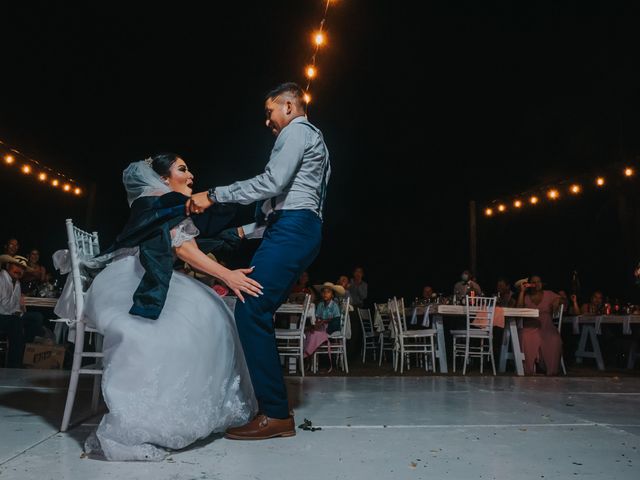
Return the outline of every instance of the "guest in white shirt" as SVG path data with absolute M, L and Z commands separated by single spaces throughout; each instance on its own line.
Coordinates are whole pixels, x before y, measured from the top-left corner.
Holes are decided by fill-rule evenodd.
M 28 267 L 26 258 L 19 256 L 1 255 L 0 262 L 4 267 L 0 272 L 0 331 L 7 335 L 9 342 L 9 348 L 7 366 L 11 368 L 21 368 L 25 342 L 32 342 L 35 336 L 43 334 L 43 316 L 38 312 L 26 312 L 21 290 L 20 281 Z

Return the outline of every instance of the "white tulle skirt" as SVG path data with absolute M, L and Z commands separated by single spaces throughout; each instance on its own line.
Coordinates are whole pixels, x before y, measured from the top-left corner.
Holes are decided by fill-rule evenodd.
M 257 406 L 232 313 L 218 295 L 211 289 L 190 277 L 174 271 L 163 311 L 157 321 L 129 315 L 133 294 L 145 272 L 137 256 L 129 256 L 111 264 L 95 278 L 86 298 L 85 315 L 104 335 L 104 370 L 102 390 L 109 412 L 104 416 L 99 426 L 86 442 L 85 452 L 104 455 L 107 460 L 162 460 L 170 450 L 180 449 L 215 432 L 246 423 L 255 413 Z

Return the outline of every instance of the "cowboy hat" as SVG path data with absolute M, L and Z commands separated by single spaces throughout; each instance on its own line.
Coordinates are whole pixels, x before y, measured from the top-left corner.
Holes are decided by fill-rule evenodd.
M 529 278 L 527 277 L 528 278 L 524 278 L 517 280 L 514 284 L 515 288 L 520 288 L 523 283 L 529 283 Z
M 18 255 L 12 256 L 5 254 L 0 255 L 0 265 L 3 265 L 7 263 L 10 263 L 18 265 L 22 267 L 27 271 L 34 271 L 34 269 L 28 266 L 28 261 L 25 257 Z
M 346 292 L 343 286 L 333 284 L 332 282 L 325 282 L 321 285 L 314 285 L 314 287 L 317 291 L 321 292 L 323 289 L 327 288 L 333 290 L 334 293 L 339 296 L 345 296 Z

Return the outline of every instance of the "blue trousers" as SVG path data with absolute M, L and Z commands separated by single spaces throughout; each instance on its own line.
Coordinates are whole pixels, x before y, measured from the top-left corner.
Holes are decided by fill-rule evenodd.
M 255 393 L 262 413 L 272 418 L 284 419 L 289 417 L 288 399 L 274 333 L 273 317 L 275 312 L 287 297 L 292 287 L 303 271 L 307 269 L 317 255 L 320 248 L 322 223 L 318 215 L 309 210 L 282 210 L 275 213 L 270 219 L 261 244 L 254 256 L 251 265 L 256 267 L 251 276 L 262 285 L 264 294 L 257 298 L 245 294 L 245 303 L 237 302 L 235 310 L 235 318 Z

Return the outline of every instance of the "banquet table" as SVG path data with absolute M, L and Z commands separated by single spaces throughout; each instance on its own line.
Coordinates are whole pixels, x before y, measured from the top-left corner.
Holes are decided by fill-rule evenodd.
M 500 358 L 498 364 L 500 372 L 506 372 L 506 364 L 509 359 L 514 360 L 517 375 L 524 376 L 524 357 L 520 347 L 518 331 L 518 318 L 536 318 L 540 315 L 537 309 L 519 308 L 508 308 L 496 307 L 496 312 L 494 318 L 494 326 L 505 328 L 501 348 Z M 460 316 L 465 316 L 465 307 L 461 305 L 449 305 L 431 304 L 429 314 L 433 316 L 433 322 L 436 330 L 437 346 L 436 354 L 441 373 L 448 373 L 448 369 L 444 328 L 445 319 Z M 417 306 L 412 309 L 411 319 L 423 317 L 426 306 Z M 376 311 L 374 322 L 375 328 L 380 332 L 383 327 L 382 319 Z
M 597 367 L 601 371 L 605 370 L 604 361 L 602 355 L 598 337 L 601 333 L 601 325 L 620 325 L 623 335 L 632 335 L 632 325 L 636 325 L 640 324 L 640 315 L 600 315 L 586 314 L 588 315 L 568 316 L 564 317 L 566 322 L 570 322 L 573 327 L 573 334 L 580 334 L 580 338 L 578 347 L 575 353 L 576 362 L 581 364 L 584 358 L 591 358 L 595 359 Z M 628 356 L 627 368 L 633 368 L 638 358 L 638 341 L 633 341 Z

